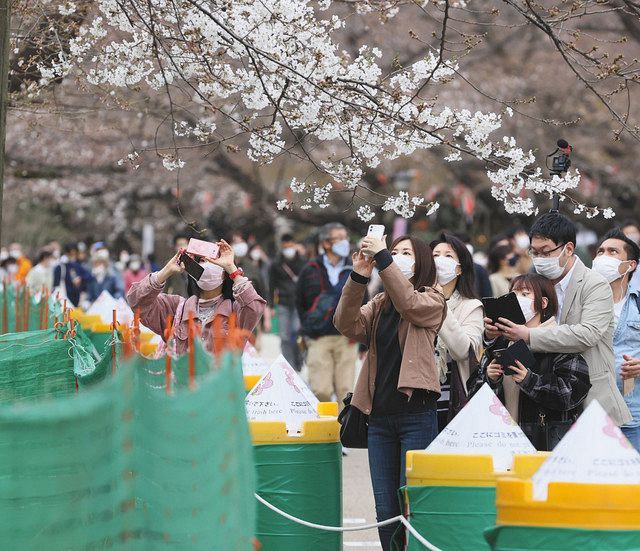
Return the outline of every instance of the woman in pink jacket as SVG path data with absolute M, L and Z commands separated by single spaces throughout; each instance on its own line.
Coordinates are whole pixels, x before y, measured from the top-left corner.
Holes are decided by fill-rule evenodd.
M 139 309 L 141 323 L 165 339 L 166 324 L 168 316 L 173 316 L 173 340 L 176 354 L 181 354 L 187 351 L 189 330 L 188 323 L 191 316 L 200 331 L 206 349 L 212 350 L 212 333 L 214 326 L 214 319 L 219 316 L 222 322 L 220 326 L 224 336 L 228 331 L 229 318 L 233 312 L 237 317 L 237 327 L 251 332 L 256 326 L 264 311 L 266 302 L 255 290 L 252 284 L 235 264 L 233 249 L 223 240 L 217 243 L 220 249 L 220 256 L 216 259 L 194 257 L 205 270 L 197 282 L 189 279 L 191 295 L 187 300 L 180 296 L 163 293 L 164 284 L 172 275 L 184 272 L 185 268 L 179 259 L 181 252 L 177 254 L 159 271 L 151 274 L 141 281 L 133 284 L 127 295 L 128 302 L 133 310 Z

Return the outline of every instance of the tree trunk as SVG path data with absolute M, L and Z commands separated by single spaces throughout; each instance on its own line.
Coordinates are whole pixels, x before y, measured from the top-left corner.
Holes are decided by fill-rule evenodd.
M 4 182 L 4 177 L 6 129 L 6 118 L 8 106 L 8 82 L 9 60 L 10 11 L 10 0 L 0 0 L 0 244 L 2 241 L 2 213 Z

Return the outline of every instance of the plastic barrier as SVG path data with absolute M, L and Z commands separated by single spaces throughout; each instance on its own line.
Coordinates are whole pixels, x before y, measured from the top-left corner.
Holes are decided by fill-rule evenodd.
M 428 453 L 424 451 L 408 451 L 406 465 L 407 485 L 402 490 L 407 515 L 414 527 L 421 533 L 429 535 L 429 540 L 435 545 L 444 549 L 489 549 L 482 533 L 488 528 L 495 526 L 496 512 L 496 479 L 507 474 L 500 472 L 496 473 L 493 468 L 493 458 L 489 455 L 449 455 Z M 548 453 L 514 456 L 513 470 L 508 475 L 515 477 L 526 477 L 531 475 L 547 457 Z M 408 537 L 408 549 L 414 551 L 423 550 L 422 545 L 413 538 Z
M 267 501 L 283 511 L 295 515 L 303 512 L 306 521 L 331 526 L 342 526 L 342 459 L 339 438 L 339 425 L 334 417 L 305 421 L 301 436 L 289 436 L 284 422 L 253 421 L 249 423 L 253 440 L 257 479 L 257 493 Z M 342 532 L 325 532 L 293 522 L 261 504 L 258 508 L 256 536 L 261 545 L 261 551 L 325 551 L 342 549 Z M 337 404 L 318 407 L 320 413 L 337 411 Z
M 533 500 L 533 484 L 531 480 L 499 479 L 497 485 L 497 526 L 486 531 L 485 536 L 492 550 L 565 549 L 599 550 L 605 549 L 614 551 L 640 549 L 640 484 L 621 485 L 562 483 L 549 483 L 548 498 L 544 501 Z

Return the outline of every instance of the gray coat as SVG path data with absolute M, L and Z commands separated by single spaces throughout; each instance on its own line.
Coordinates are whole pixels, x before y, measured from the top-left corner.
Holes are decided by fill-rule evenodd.
M 631 415 L 617 387 L 615 377 L 615 360 L 612 341 L 614 324 L 613 301 L 611 287 L 603 277 L 585 266 L 580 259 L 576 257 L 574 270 L 566 292 L 559 325 L 554 327 L 539 327 L 530 329 L 530 347 L 534 352 L 580 353 L 588 364 L 591 386 L 585 405 L 596 398 L 608 414 L 620 426 L 631 420 Z

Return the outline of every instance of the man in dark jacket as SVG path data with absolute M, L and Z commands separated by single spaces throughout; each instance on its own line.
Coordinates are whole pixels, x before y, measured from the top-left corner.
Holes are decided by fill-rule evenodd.
M 305 264 L 305 260 L 300 254 L 298 245 L 292 235 L 284 234 L 281 239 L 280 253 L 275 261 L 271 264 L 269 272 L 269 306 L 277 310 L 279 326 L 279 334 L 281 341 L 281 350 L 283 355 L 296 371 L 300 371 L 302 364 L 302 355 L 296 341 L 300 330 L 300 320 L 295 306 L 296 284 L 300 273 Z
M 321 228 L 319 234 L 319 244 L 324 253 L 308 262 L 299 275 L 296 288 L 296 304 L 307 346 L 307 364 L 309 372 L 309 382 L 311 389 L 320 401 L 331 401 L 334 393 L 340 405 L 346 393 L 352 390 L 354 381 L 355 364 L 357 357 L 357 345 L 340 334 L 333 325 L 333 315 L 343 287 L 352 269 L 350 258 L 350 245 L 346 228 L 340 223 L 330 223 Z
M 80 295 L 86 288 L 91 279 L 91 275 L 82 265 L 78 260 L 78 246 L 74 243 L 65 245 L 62 256 L 59 263 L 54 269 L 54 289 L 59 288 L 60 290 L 74 306 L 78 306 L 80 301 Z

